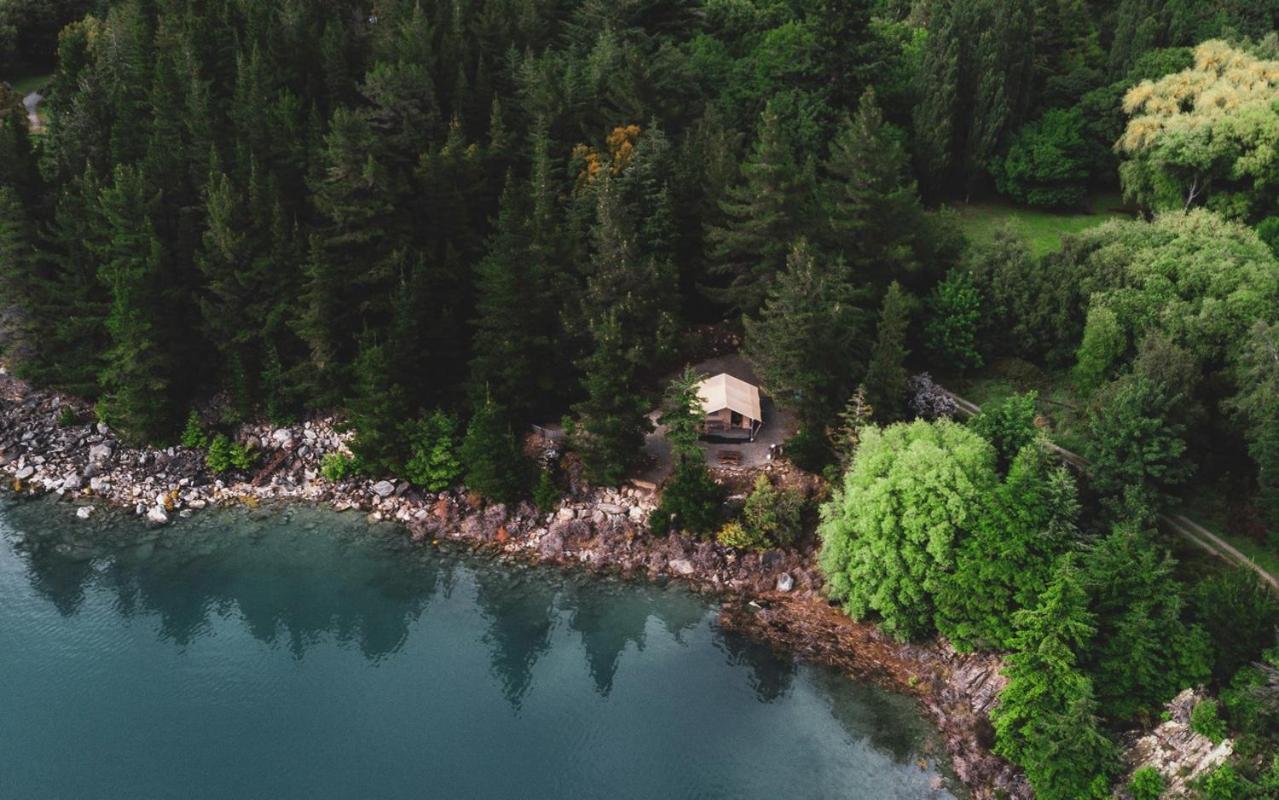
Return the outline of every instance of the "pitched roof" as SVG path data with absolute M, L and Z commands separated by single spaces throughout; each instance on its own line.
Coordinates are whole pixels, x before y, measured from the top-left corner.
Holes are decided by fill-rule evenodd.
M 722 373 L 702 381 L 698 387 L 698 393 L 705 413 L 709 414 L 727 408 L 753 420 L 762 421 L 760 396 L 758 388 L 726 373 Z

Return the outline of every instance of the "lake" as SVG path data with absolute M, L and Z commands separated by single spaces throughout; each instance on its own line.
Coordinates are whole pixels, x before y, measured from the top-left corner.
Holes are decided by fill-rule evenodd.
M 683 589 L 576 576 L 417 545 L 390 526 L 369 526 L 361 516 L 309 509 L 207 512 L 154 531 L 133 518 L 101 511 L 82 522 L 66 502 L 0 500 L 0 796 L 8 800 L 71 798 L 585 798 L 948 798 L 935 733 L 910 700 L 817 667 L 800 665 L 716 626 L 714 604 Z

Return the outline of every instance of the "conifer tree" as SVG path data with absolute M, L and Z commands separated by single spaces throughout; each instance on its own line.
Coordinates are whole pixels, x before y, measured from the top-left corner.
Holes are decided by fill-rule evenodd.
M 646 435 L 653 427 L 647 416 L 648 406 L 636 387 L 634 345 L 627 345 L 616 310 L 610 310 L 592 324 L 593 351 L 582 364 L 584 399 L 574 406 L 575 419 L 570 438 L 573 448 L 581 456 L 588 480 L 601 485 L 618 485 L 623 481 L 639 456 Z
M 370 340 L 362 344 L 354 369 L 354 395 L 350 401 L 350 423 L 356 434 L 350 446 L 364 472 L 374 476 L 398 473 L 407 454 L 407 447 L 402 433 L 409 420 L 410 408 L 403 387 L 394 381 L 387 346 Z
M 117 167 L 112 185 L 102 190 L 100 200 L 106 232 L 97 252 L 100 259 L 99 276 L 110 292 L 111 304 L 106 323 L 111 342 L 100 377 L 102 393 L 98 411 L 101 417 L 127 440 L 137 442 L 158 442 L 174 432 L 178 419 L 172 384 L 175 370 L 172 351 L 174 336 L 167 317 L 170 312 L 166 256 L 150 217 L 150 204 L 143 178 L 135 168 Z
M 910 352 L 905 348 L 911 311 L 908 297 L 895 280 L 888 288 L 881 307 L 876 340 L 871 350 L 869 364 L 863 381 L 867 401 L 875 410 L 876 419 L 883 425 L 902 419 L 906 409 L 908 373 L 904 362 Z
M 804 423 L 822 432 L 832 409 L 851 392 L 855 378 L 863 366 L 856 345 L 864 326 L 865 314 L 858 306 L 859 295 L 847 278 L 842 264 L 819 261 L 805 241 L 793 247 L 785 271 L 777 278 L 758 317 L 746 319 L 746 351 L 767 391 L 776 399 L 797 411 Z
M 659 424 L 666 426 L 666 437 L 671 446 L 674 465 L 672 474 L 663 486 L 660 506 L 651 515 L 650 523 L 655 533 L 664 534 L 674 527 L 698 534 L 712 533 L 718 521 L 722 491 L 712 478 L 706 466 L 704 453 L 697 445 L 703 414 L 698 389 L 702 376 L 690 367 L 670 382 L 664 399 Z
M 490 397 L 485 398 L 474 410 L 458 453 L 464 468 L 464 480 L 467 488 L 496 502 L 509 503 L 517 499 L 527 486 L 528 469 L 504 410 Z
M 27 212 L 14 188 L 0 183 L 0 353 L 16 354 L 19 359 L 34 359 L 32 329 L 35 323 L 30 317 L 36 313 L 37 303 L 36 293 L 43 288 L 40 276 L 36 274 L 36 255 L 33 234 Z
M 1078 653 L 1088 645 L 1096 630 L 1080 571 L 1073 555 L 1062 556 L 1037 606 L 1015 613 L 1014 653 L 1006 660 L 1007 683 L 991 716 L 996 734 L 995 752 L 1024 768 L 1037 796 L 1048 800 L 1073 800 L 1108 797 L 1109 777 L 1116 765 L 1114 747 L 1099 729 L 1092 681 L 1079 670 Z
M 859 102 L 855 116 L 844 118 L 833 139 L 822 188 L 831 230 L 831 243 L 854 267 L 858 275 L 881 283 L 893 278 L 909 275 L 920 267 L 916 244 L 925 223 L 916 185 L 910 174 L 909 158 L 899 135 L 885 123 L 873 90 L 868 88 Z
M 721 206 L 725 218 L 722 226 L 711 227 L 706 233 L 714 272 L 727 284 L 711 292 L 715 298 L 747 314 L 755 313 L 762 305 L 775 278 L 785 267 L 790 248 L 808 230 L 814 190 L 812 168 L 800 164 L 779 115 L 770 108 L 762 113 L 754 147 L 742 169 L 742 181 L 729 190 Z

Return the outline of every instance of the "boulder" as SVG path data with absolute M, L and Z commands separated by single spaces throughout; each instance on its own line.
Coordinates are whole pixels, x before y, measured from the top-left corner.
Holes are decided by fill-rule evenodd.
M 538 550 L 542 557 L 546 558 L 550 558 L 558 556 L 563 553 L 564 545 L 564 539 L 557 533 L 551 532 L 542 537 L 538 544 Z
M 32 477 L 35 473 L 35 467 L 28 465 L 18 470 L 15 474 L 15 478 L 19 480 L 26 480 Z
M 686 576 L 693 574 L 695 570 L 693 563 L 688 559 L 673 559 L 668 562 L 668 567 L 674 574 Z
M 146 515 L 147 522 L 156 526 L 160 526 L 168 524 L 170 520 L 169 516 L 163 505 L 158 505 L 151 508 Z
M 786 592 L 790 592 L 794 587 L 794 580 L 790 573 L 784 572 L 777 577 L 776 584 L 777 591 L 785 593 Z
M 371 489 L 374 494 L 381 498 L 385 498 L 394 494 L 396 486 L 388 480 L 383 480 L 374 484 Z
M 83 506 L 77 509 L 76 515 L 78 519 L 85 520 L 89 519 L 96 509 L 92 506 Z
M 95 463 L 102 463 L 111 459 L 113 454 L 112 448 L 106 444 L 100 444 L 90 447 L 89 452 L 89 461 Z

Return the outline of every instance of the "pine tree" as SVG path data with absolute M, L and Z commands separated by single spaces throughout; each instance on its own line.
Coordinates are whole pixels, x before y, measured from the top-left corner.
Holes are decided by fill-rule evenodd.
M 742 181 L 730 190 L 721 205 L 725 218 L 723 225 L 710 228 L 706 233 L 714 272 L 728 283 L 710 292 L 714 297 L 747 314 L 755 313 L 762 305 L 775 278 L 785 267 L 788 254 L 795 242 L 808 230 L 814 189 L 812 169 L 798 163 L 793 146 L 783 127 L 780 116 L 771 109 L 762 113 L 754 147 L 742 169 Z
M 900 136 L 885 123 L 872 88 L 867 90 L 860 99 L 855 117 L 845 117 L 834 137 L 822 187 L 831 231 L 831 243 L 838 252 L 842 252 L 860 275 L 878 282 L 914 273 L 920 267 L 916 244 L 925 223 L 916 185 L 910 174 L 910 161 Z
M 609 310 L 592 325 L 593 351 L 582 365 L 582 384 L 586 398 L 574 406 L 575 419 L 570 436 L 572 447 L 581 457 L 588 480 L 601 485 L 618 485 L 623 481 L 638 458 L 646 435 L 653 427 L 647 416 L 648 406 L 636 386 L 634 345 L 628 345 L 615 310 Z
M 863 369 L 856 345 L 864 327 L 865 314 L 858 306 L 858 293 L 848 281 L 842 264 L 820 263 L 805 241 L 794 246 L 784 273 L 779 276 L 757 318 L 747 318 L 745 349 L 765 388 L 775 398 L 797 412 L 804 424 L 822 432 L 831 411 L 852 391 L 854 378 Z
M 408 451 L 402 433 L 409 420 L 410 410 L 408 400 L 402 387 L 394 380 L 387 346 L 367 340 L 362 345 L 354 367 L 354 395 L 350 401 L 350 425 L 356 432 L 350 448 L 357 458 L 363 471 L 371 475 L 385 475 L 399 473 Z
M 528 469 L 504 410 L 487 396 L 474 410 L 458 454 L 465 470 L 464 480 L 467 488 L 496 502 L 509 503 L 517 499 L 527 486 Z
M 43 288 L 41 278 L 36 272 L 36 261 L 33 234 L 27 212 L 15 190 L 8 185 L 0 185 L 0 299 L 0 353 L 15 355 L 22 360 L 34 358 L 32 329 L 37 323 L 29 317 L 36 313 L 36 293 Z
M 136 442 L 160 442 L 175 430 L 178 420 L 173 383 L 175 368 L 172 351 L 174 339 L 168 318 L 170 311 L 166 255 L 149 216 L 151 205 L 141 173 L 131 167 L 117 167 L 112 185 L 103 190 L 100 199 L 106 232 L 97 254 L 101 260 L 99 276 L 110 292 L 111 306 L 106 325 L 112 343 L 100 376 L 102 395 L 99 405 L 99 415 L 126 440 Z
M 869 365 L 863 382 L 866 392 L 866 399 L 875 410 L 877 420 L 883 425 L 902 419 L 906 409 L 908 373 L 904 363 L 909 354 L 906 343 L 911 311 L 908 297 L 895 280 L 888 288 L 880 312 L 876 341 L 871 351 Z
M 651 514 L 650 523 L 654 533 L 663 534 L 675 527 L 697 534 L 711 533 L 717 525 L 723 493 L 707 470 L 704 453 L 697 445 L 703 414 L 698 388 L 703 377 L 690 367 L 670 382 L 664 398 L 659 423 L 666 427 L 666 438 L 671 445 L 674 464 L 673 472 L 663 486 L 660 506 Z
M 996 732 L 995 752 L 1024 768 L 1037 796 L 1049 800 L 1076 800 L 1108 797 L 1109 779 L 1116 766 L 1114 747 L 1100 730 L 1091 680 L 1078 669 L 1078 653 L 1087 646 L 1096 631 L 1079 569 L 1072 554 L 1059 561 L 1052 580 L 1034 609 L 1021 610 L 1014 617 L 1013 654 L 1006 659 L 1007 684 L 990 716 Z

